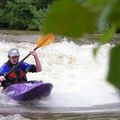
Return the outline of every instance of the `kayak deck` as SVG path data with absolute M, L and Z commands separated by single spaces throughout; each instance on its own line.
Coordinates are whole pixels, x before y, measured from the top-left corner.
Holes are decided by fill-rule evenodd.
M 37 99 L 39 98 L 48 96 L 50 94 L 53 87 L 54 86 L 50 83 L 44 83 L 40 81 L 29 81 L 29 82 L 18 84 L 14 84 L 9 86 L 5 89 L 4 93 L 11 98 L 18 101 L 25 101 Z

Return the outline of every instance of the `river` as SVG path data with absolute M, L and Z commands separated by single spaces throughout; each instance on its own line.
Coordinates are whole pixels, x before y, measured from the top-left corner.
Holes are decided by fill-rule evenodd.
M 75 44 L 74 42 L 70 42 L 67 38 L 62 39 L 58 38 L 60 39 L 55 42 L 51 43 L 51 44 L 37 50 L 38 55 L 40 59 L 42 66 L 42 72 L 36 73 L 27 73 L 28 80 L 42 80 L 45 82 L 49 82 L 53 84 L 53 89 L 49 97 L 27 102 L 19 103 L 9 98 L 2 93 L 0 93 L 0 119 L 5 120 L 9 119 L 10 120 L 68 120 L 116 120 L 120 119 L 120 114 L 119 116 L 120 108 L 120 102 L 119 91 L 106 81 L 109 61 L 109 51 L 113 45 L 109 44 L 102 45 L 98 51 L 96 57 L 93 56 L 93 50 L 97 45 L 97 43 L 81 44 Z M 1 33 L 0 42 L 0 66 L 7 61 L 7 52 L 10 48 L 14 47 L 18 48 L 21 54 L 20 59 L 24 58 L 29 52 L 30 50 L 34 49 L 36 41 L 40 34 L 23 34 L 15 35 L 11 34 Z M 31 56 L 25 61 L 30 63 L 34 63 L 34 60 Z

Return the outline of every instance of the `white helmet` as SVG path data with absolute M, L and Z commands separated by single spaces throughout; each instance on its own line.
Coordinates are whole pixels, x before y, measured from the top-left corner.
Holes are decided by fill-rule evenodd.
M 14 48 L 13 48 L 8 51 L 8 55 L 9 57 L 20 56 L 18 49 Z

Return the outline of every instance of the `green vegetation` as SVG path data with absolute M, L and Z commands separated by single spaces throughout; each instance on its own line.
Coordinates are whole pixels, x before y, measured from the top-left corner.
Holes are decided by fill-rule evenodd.
M 31 30 L 40 30 L 42 25 L 45 18 L 45 16 L 48 10 L 48 5 L 54 0 L 0 0 L 0 28 L 14 29 Z

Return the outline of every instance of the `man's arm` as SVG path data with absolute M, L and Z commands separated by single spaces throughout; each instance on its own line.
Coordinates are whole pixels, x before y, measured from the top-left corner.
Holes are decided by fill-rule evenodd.
M 36 52 L 34 51 L 30 51 L 30 53 L 33 57 L 34 56 L 36 67 L 36 72 L 40 72 L 42 70 L 40 61 Z

